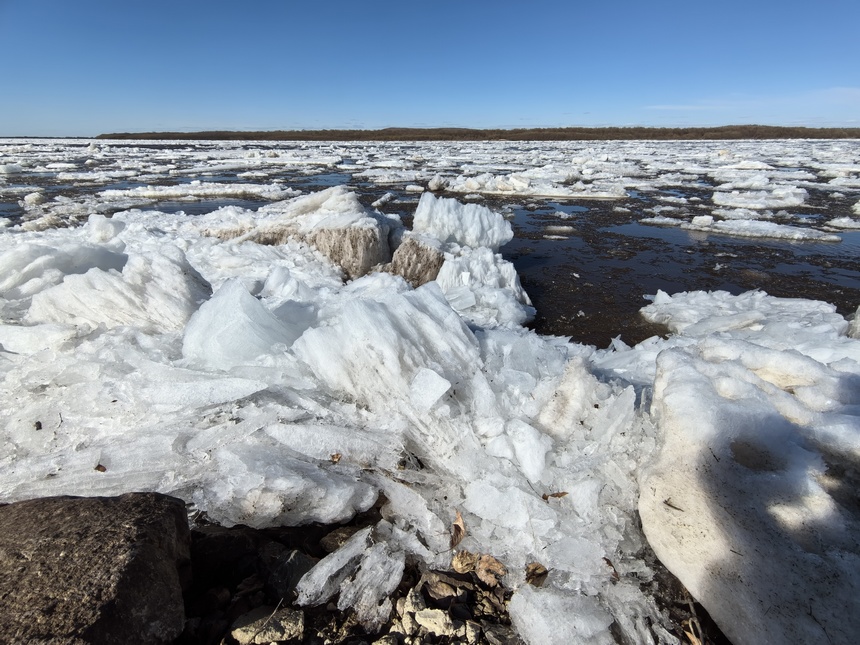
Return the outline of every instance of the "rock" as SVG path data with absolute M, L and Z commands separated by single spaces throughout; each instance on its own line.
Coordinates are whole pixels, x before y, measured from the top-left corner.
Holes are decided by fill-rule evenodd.
M 391 634 L 381 637 L 373 642 L 373 645 L 400 645 L 397 637 Z
M 289 554 L 290 549 L 278 542 L 264 538 L 257 551 L 257 555 L 260 562 L 268 569 L 275 567 Z
M 304 615 L 302 611 L 285 608 L 278 609 L 268 606 L 261 606 L 239 617 L 234 623 L 231 629 L 231 635 L 240 645 L 263 644 L 279 641 L 285 641 L 301 639 L 304 631 Z
M 454 602 L 461 602 L 465 600 L 466 595 L 470 592 L 474 592 L 476 588 L 474 584 L 468 581 L 459 579 L 433 570 L 424 572 L 418 586 L 419 589 L 423 585 L 426 592 L 431 599 L 438 602 L 440 601 L 449 603 Z
M 402 625 L 403 631 L 407 636 L 411 636 L 417 633 L 419 626 L 414 616 L 414 614 L 410 613 L 405 613 L 402 619 Z
M 406 632 L 401 619 L 397 618 L 393 619 L 389 626 L 389 634 L 394 635 L 404 635 L 405 637 Z
M 360 527 L 349 525 L 338 527 L 323 537 L 320 541 L 320 546 L 328 553 L 332 553 L 336 551 L 352 537 L 356 533 L 362 528 Z
M 484 624 L 483 629 L 485 641 L 491 645 L 522 645 L 522 640 L 516 634 L 512 628 L 504 625 L 496 624 Z
M 405 611 L 406 598 L 401 596 L 396 602 L 395 607 L 397 615 L 401 617 L 404 615 Z
M 481 625 L 473 621 L 465 621 L 465 641 L 471 645 L 478 643 L 480 641 L 482 632 Z
M 122 643 L 128 645 L 173 642 L 183 631 L 185 624 L 182 587 L 190 582 L 189 553 L 190 537 L 184 503 L 178 499 L 154 493 L 132 493 L 112 498 L 55 497 L 24 501 L 0 506 L 0 643 Z
M 195 598 L 193 602 L 187 605 L 187 610 L 190 615 L 197 616 L 204 616 L 223 609 L 227 607 L 232 597 L 229 589 L 223 586 L 211 588 L 205 591 L 199 598 Z
M 459 626 L 455 625 L 449 615 L 444 611 L 440 609 L 424 609 L 415 613 L 415 620 L 418 624 L 434 634 L 438 636 L 453 636 L 458 630 Z
M 404 614 L 409 613 L 414 613 L 422 610 L 427 607 L 426 603 L 419 589 L 413 587 L 407 594 L 403 610 L 404 610 Z
M 288 601 L 292 601 L 298 581 L 316 564 L 317 560 L 297 550 L 290 551 L 273 566 L 268 579 L 268 588 L 275 597 L 282 598 Z
M 436 579 L 432 580 L 429 580 L 426 585 L 427 592 L 431 599 L 438 601 L 445 599 L 453 598 L 459 595 L 456 588 L 444 581 Z
M 192 562 L 195 573 L 195 584 L 208 587 L 215 585 L 217 578 L 229 586 L 235 586 L 244 579 L 256 572 L 256 557 L 259 540 L 253 529 L 243 528 L 230 529 L 214 525 L 208 525 L 195 529 L 191 552 Z

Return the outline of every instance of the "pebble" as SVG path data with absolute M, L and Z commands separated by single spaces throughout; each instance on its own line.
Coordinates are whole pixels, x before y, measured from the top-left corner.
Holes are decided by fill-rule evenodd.
M 404 613 L 415 613 L 427 608 L 426 603 L 419 589 L 417 587 L 412 589 L 407 593 L 404 605 Z
M 410 636 L 415 634 L 418 630 L 419 626 L 415 618 L 415 615 L 411 613 L 405 613 L 402 619 L 403 633 Z
M 397 637 L 391 634 L 382 637 L 374 641 L 373 640 L 373 645 L 399 645 L 399 641 Z
M 481 580 L 478 570 L 483 562 L 496 563 L 489 556 L 471 555 L 471 570 L 465 573 L 408 569 L 403 585 L 390 599 L 394 607 L 388 620 L 377 633 L 366 633 L 352 612 L 338 610 L 335 601 L 320 607 L 305 607 L 302 612 L 288 613 L 295 599 L 295 583 L 329 550 L 354 533 L 358 522 L 351 527 L 303 527 L 256 530 L 245 527 L 229 529 L 207 525 L 194 531 L 192 550 L 196 584 L 188 598 L 190 610 L 182 638 L 174 645 L 214 645 L 218 643 L 248 645 L 291 642 L 328 643 L 359 643 L 378 645 L 423 645 L 440 642 L 476 645 L 504 642 L 520 643 L 508 626 L 506 602 L 510 594 L 496 579 Z M 276 605 L 280 608 L 269 621 Z
M 231 628 L 231 636 L 241 645 L 264 645 L 272 642 L 293 640 L 302 638 L 304 630 L 304 615 L 302 611 L 285 608 L 276 609 L 269 606 L 261 606 L 239 617 Z
M 465 640 L 471 645 L 473 645 L 479 642 L 481 637 L 482 631 L 481 625 L 473 621 L 465 621 Z
M 448 614 L 444 611 L 440 609 L 424 609 L 415 613 L 415 621 L 430 632 L 438 636 L 452 636 L 456 634 L 460 627 L 454 623 Z

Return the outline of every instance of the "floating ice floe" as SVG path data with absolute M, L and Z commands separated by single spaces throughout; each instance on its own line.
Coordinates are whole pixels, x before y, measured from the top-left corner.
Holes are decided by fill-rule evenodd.
M 725 220 L 765 220 L 774 218 L 774 213 L 770 210 L 754 210 L 746 208 L 736 208 L 730 209 L 720 208 L 716 208 L 711 211 L 711 214 Z
M 857 219 L 849 217 L 842 217 L 829 220 L 825 223 L 828 227 L 847 230 L 860 229 L 860 219 Z
M 833 187 L 844 188 L 852 188 L 856 189 L 860 188 L 860 177 L 855 176 L 851 177 L 837 177 L 829 181 L 828 184 Z
M 743 237 L 780 239 L 798 241 L 840 242 L 841 238 L 837 235 L 827 233 L 813 229 L 797 227 L 756 220 L 734 219 L 722 221 L 707 215 L 693 217 L 689 222 L 682 220 L 661 216 L 640 219 L 640 223 L 661 226 L 676 226 L 686 230 L 698 231 Z
M 712 198 L 715 205 L 733 208 L 766 209 L 777 208 L 787 208 L 801 205 L 806 201 L 807 193 L 806 189 L 790 186 L 781 186 L 766 190 L 741 191 L 737 190 L 725 191 L 715 191 Z
M 567 199 L 575 198 L 614 199 L 625 197 L 627 193 L 623 184 L 617 181 L 597 181 L 588 184 L 578 181 L 568 185 L 566 181 L 560 183 L 544 177 L 532 177 L 525 174 L 514 173 L 506 175 L 495 175 L 490 172 L 474 176 L 462 176 L 450 179 L 446 186 L 447 190 L 457 193 L 476 193 L 498 195 L 547 197 Z
M 566 235 L 574 233 L 576 229 L 572 226 L 566 225 L 551 225 L 545 227 L 544 230 L 546 233 L 557 234 L 562 235 L 562 234 Z
M 280 200 L 297 195 L 298 191 L 275 184 L 224 183 L 206 182 L 195 180 L 189 183 L 170 186 L 143 186 L 127 189 L 113 189 L 101 191 L 100 196 L 104 200 L 127 199 L 159 200 L 176 199 L 197 199 L 217 197 L 245 197 L 250 196 L 273 200 Z

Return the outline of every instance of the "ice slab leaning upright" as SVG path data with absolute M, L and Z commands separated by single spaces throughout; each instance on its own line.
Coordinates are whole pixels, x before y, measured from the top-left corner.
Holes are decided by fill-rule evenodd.
M 851 643 L 860 621 L 846 612 L 860 594 L 860 514 L 847 491 L 858 485 L 853 473 L 860 458 L 860 342 L 845 337 L 846 321 L 819 303 L 773 298 L 761 293 L 737 295 L 696 293 L 658 296 L 648 312 L 698 340 L 692 345 L 667 349 L 658 355 L 651 413 L 664 439 L 658 455 L 641 480 L 639 508 L 646 536 L 660 559 L 704 606 L 733 643 Z

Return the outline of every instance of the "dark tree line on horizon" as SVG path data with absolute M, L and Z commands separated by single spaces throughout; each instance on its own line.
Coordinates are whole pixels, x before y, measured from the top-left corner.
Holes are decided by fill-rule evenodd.
M 668 128 L 646 127 L 593 127 L 489 129 L 454 128 L 388 128 L 373 130 L 349 129 L 252 131 L 147 132 L 100 134 L 96 139 L 279 141 L 493 141 L 498 140 L 521 141 L 624 140 L 727 140 L 752 139 L 860 139 L 860 128 L 820 128 L 750 125 L 730 125 L 717 127 Z

